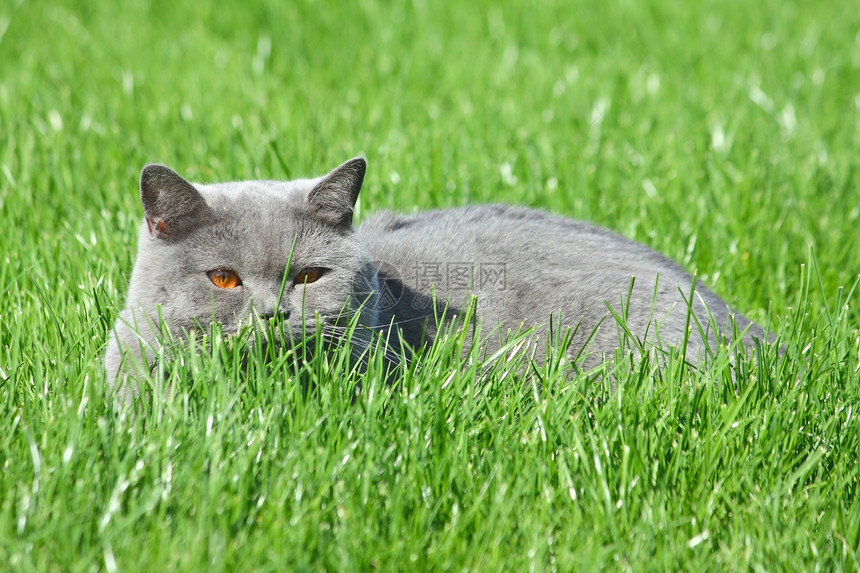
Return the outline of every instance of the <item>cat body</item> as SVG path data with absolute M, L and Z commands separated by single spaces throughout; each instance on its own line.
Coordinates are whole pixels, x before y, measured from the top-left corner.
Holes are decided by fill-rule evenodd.
M 569 327 L 575 331 L 569 353 L 575 357 L 588 343 L 586 365 L 593 367 L 619 346 L 619 327 L 612 313 L 623 316 L 627 330 L 647 346 L 666 349 L 683 344 L 687 330 L 687 359 L 695 364 L 704 357 L 705 347 L 715 348 L 718 333 L 725 333 L 731 315 L 741 331 L 747 330 L 746 342 L 767 339 L 761 328 L 738 313 L 705 286 L 693 284 L 693 277 L 675 262 L 641 244 L 594 225 L 531 209 L 504 205 L 480 205 L 426 212 L 408 216 L 385 212 L 366 221 L 357 229 L 358 236 L 379 266 L 380 298 L 378 320 L 381 326 L 391 322 L 413 348 L 434 335 L 434 318 L 446 307 L 448 316 L 461 314 L 473 295 L 476 315 L 486 334 L 497 327 L 504 333 L 535 327 L 537 344 L 531 345 L 537 359 L 543 359 L 551 316 L 557 336 Z M 487 337 L 487 351 L 496 350 L 500 336 Z
M 680 346 L 687 337 L 687 359 L 696 364 L 734 316 L 740 329 L 748 328 L 744 343 L 766 339 L 762 330 L 731 309 L 721 298 L 700 285 L 691 293 L 692 277 L 678 265 L 650 248 L 593 225 L 530 209 L 497 205 L 457 208 L 406 215 L 383 212 L 353 229 L 353 212 L 367 165 L 358 157 L 320 178 L 286 182 L 256 181 L 202 185 L 189 183 L 165 166 L 149 165 L 141 173 L 141 197 L 145 214 L 127 300 L 108 343 L 105 362 L 109 381 L 137 395 L 136 381 L 149 370 L 164 338 L 160 323 L 179 339 L 213 321 L 221 323 L 224 332 L 236 332 L 251 319 L 280 317 L 292 337 L 301 337 L 321 324 L 326 339 L 336 341 L 352 320 L 358 324 L 351 338 L 359 353 L 381 335 L 394 350 L 387 355 L 409 355 L 436 337 L 439 316 L 454 324 L 471 303 L 486 334 L 481 340 L 488 352 L 498 347 L 506 332 L 534 328 L 535 339 L 547 335 L 551 317 L 554 327 L 569 327 L 576 332 L 568 353 L 575 357 L 588 342 L 586 365 L 594 365 L 619 345 L 619 331 L 608 307 L 624 317 L 631 335 L 661 347 Z M 536 360 L 542 360 L 545 343 L 533 345 Z

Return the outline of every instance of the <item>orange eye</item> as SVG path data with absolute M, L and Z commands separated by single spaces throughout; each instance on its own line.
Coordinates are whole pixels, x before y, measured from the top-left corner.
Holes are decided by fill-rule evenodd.
M 223 289 L 232 289 L 241 286 L 242 282 L 238 275 L 233 271 L 226 269 L 216 269 L 208 272 L 207 274 L 213 284 L 217 287 Z
M 323 269 L 320 267 L 308 267 L 298 272 L 294 278 L 294 285 L 305 284 L 309 284 L 317 281 L 323 275 Z

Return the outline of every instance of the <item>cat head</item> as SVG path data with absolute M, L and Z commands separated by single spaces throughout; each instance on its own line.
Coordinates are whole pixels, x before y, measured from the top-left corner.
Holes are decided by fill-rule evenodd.
M 249 181 L 203 185 L 190 183 L 165 165 L 148 165 L 141 171 L 140 194 L 146 218 L 141 228 L 137 259 L 129 288 L 128 312 L 145 314 L 148 321 L 156 322 L 159 315 L 175 335 L 213 321 L 221 323 L 225 332 L 235 332 L 250 319 L 281 317 L 295 336 L 314 331 L 318 319 L 333 328 L 344 324 L 357 313 L 359 324 L 374 325 L 376 317 L 377 282 L 375 265 L 352 230 L 353 212 L 367 168 L 363 158 L 349 160 L 322 178 L 288 181 Z M 135 313 L 134 322 L 140 325 L 140 318 Z

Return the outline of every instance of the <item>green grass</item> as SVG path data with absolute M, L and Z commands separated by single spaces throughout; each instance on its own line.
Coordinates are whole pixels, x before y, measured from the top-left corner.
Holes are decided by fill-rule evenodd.
M 860 270 L 860 35 L 860 13 L 851 1 L 565 2 L 274 2 L 258 3 L 18 1 L 0 3 L 0 519 L 0 561 L 13 571 L 553 570 L 855 570 L 860 568 L 860 313 L 853 288 Z M 390 388 L 373 367 L 365 377 L 350 372 L 337 353 L 296 365 L 287 357 L 239 377 L 240 346 L 215 335 L 208 351 L 184 353 L 186 368 L 166 368 L 172 394 L 159 385 L 135 419 L 120 416 L 108 397 L 100 361 L 110 326 L 123 303 L 140 214 L 136 177 L 145 162 L 166 162 L 193 181 L 316 176 L 359 153 L 370 161 L 359 214 L 497 201 L 537 206 L 613 228 L 678 260 L 743 312 L 780 334 L 787 353 L 740 357 L 732 379 L 727 348 L 702 373 L 673 360 L 661 372 L 646 362 L 618 365 L 614 393 L 607 377 L 566 379 L 551 363 L 529 372 L 518 355 L 495 363 L 460 357 L 457 338 L 444 340 Z

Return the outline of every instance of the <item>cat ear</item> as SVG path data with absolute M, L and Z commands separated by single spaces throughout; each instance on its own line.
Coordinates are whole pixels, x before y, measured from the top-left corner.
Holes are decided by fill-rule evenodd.
M 166 166 L 150 163 L 143 168 L 140 179 L 140 188 L 141 198 L 149 231 L 154 238 L 171 239 L 178 238 L 211 217 L 211 211 L 203 198 L 194 186 Z
M 327 175 L 312 189 L 308 197 L 308 202 L 317 216 L 339 228 L 348 228 L 352 225 L 353 210 L 361 188 L 366 170 L 366 162 L 364 158 L 359 157 L 347 161 Z

